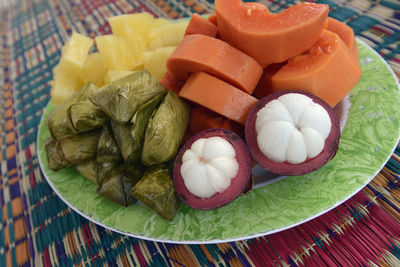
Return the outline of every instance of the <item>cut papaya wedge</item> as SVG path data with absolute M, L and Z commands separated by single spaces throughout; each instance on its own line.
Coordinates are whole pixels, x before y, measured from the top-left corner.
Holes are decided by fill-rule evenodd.
M 215 38 L 199 34 L 186 35 L 167 61 L 167 69 L 176 79 L 184 81 L 191 73 L 200 72 L 206 72 L 219 78 L 250 94 L 253 92 L 258 81 L 262 74 L 262 68 L 254 59 L 223 41 Z
M 239 0 L 215 0 L 215 6 L 217 18 L 218 31 L 221 38 L 240 50 L 251 56 L 263 67 L 273 63 L 277 63 L 282 62 L 307 50 L 317 41 L 322 30 L 329 11 L 328 5 L 309 3 L 301 3 L 290 7 L 278 14 L 273 14 L 269 13 L 268 9 L 254 8 L 243 3 Z
M 191 75 L 179 93 L 179 96 L 198 104 L 227 118 L 244 125 L 246 120 L 247 114 L 250 110 L 258 101 L 256 98 L 225 82 L 215 77 L 203 72 L 199 72 Z
M 358 63 L 359 58 L 359 54 L 357 44 L 356 42 L 354 33 L 352 29 L 344 23 L 340 21 L 330 17 L 328 17 L 327 20 L 327 30 L 328 30 L 335 33 L 339 35 L 339 36 L 350 50 L 352 51 L 354 57 L 357 61 Z
M 216 37 L 217 33 L 217 29 L 216 25 L 199 15 L 195 13 L 191 18 L 187 27 L 185 31 L 185 35 L 196 34 L 201 34 L 206 35 L 212 37 Z
M 273 92 L 284 90 L 302 90 L 313 94 L 325 100 L 329 105 L 333 107 L 341 101 L 351 90 L 357 83 L 361 77 L 361 70 L 357 62 L 355 61 L 352 53 L 337 34 L 324 29 L 319 39 L 315 45 L 306 53 L 300 55 L 288 60 L 288 63 L 272 76 L 271 84 Z

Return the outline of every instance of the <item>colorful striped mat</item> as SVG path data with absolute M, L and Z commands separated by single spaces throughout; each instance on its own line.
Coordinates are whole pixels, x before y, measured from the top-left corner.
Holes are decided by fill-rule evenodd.
M 0 0 L 0 107 L 1 160 L 0 175 L 0 266 L 265 266 L 269 265 L 300 266 L 400 266 L 400 146 L 395 152 L 384 168 L 371 183 L 349 200 L 333 210 L 309 222 L 282 232 L 249 240 L 216 244 L 192 245 L 182 245 L 145 241 L 117 234 L 90 222 L 71 210 L 51 189 L 41 173 L 37 157 L 36 142 L 37 128 L 43 111 L 49 99 L 51 71 L 59 60 L 61 47 L 73 30 L 93 36 L 110 32 L 105 18 L 119 14 L 146 11 L 158 16 L 173 18 L 187 17 L 196 12 L 205 14 L 213 11 L 213 1 L 201 0 L 90 0 Z M 396 73 L 400 75 L 400 2 L 396 0 L 320 0 L 330 5 L 332 16 L 350 25 L 358 36 L 377 51 L 385 58 Z M 277 12 L 297 1 L 291 0 L 263 0 L 272 12 Z

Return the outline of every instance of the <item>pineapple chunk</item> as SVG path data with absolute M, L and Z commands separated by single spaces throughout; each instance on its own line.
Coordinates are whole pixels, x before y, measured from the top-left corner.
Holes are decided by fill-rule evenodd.
M 73 32 L 70 38 L 63 47 L 62 52 L 60 63 L 65 71 L 74 74 L 78 75 L 82 69 L 86 60 L 88 53 L 90 49 L 93 44 L 93 40 L 79 33 Z
M 103 85 L 103 79 L 108 69 L 104 66 L 102 58 L 100 54 L 101 53 L 91 53 L 93 54 L 89 54 L 86 60 L 83 68 L 79 76 L 81 76 L 80 77 L 84 83 L 91 82 L 100 87 Z
M 166 72 L 167 68 L 166 67 L 166 63 L 168 58 L 175 49 L 177 47 L 173 46 L 168 46 L 170 47 L 166 47 L 158 48 L 153 51 L 148 51 L 144 53 L 144 69 L 150 72 L 154 78 L 155 78 L 159 81 L 160 81 Z
M 151 41 L 149 45 L 149 50 L 153 50 L 160 47 L 173 46 L 177 46 L 182 40 L 184 36 L 189 21 L 184 21 L 180 22 L 172 23 L 162 25 L 159 27 L 153 28 L 151 32 Z
M 76 75 L 70 73 L 65 70 L 62 65 L 57 65 L 53 70 L 53 80 L 51 83 L 51 89 L 50 93 L 51 95 L 52 101 L 56 106 L 60 104 L 65 101 L 68 97 L 72 95 L 83 86 L 83 81 Z
M 143 51 L 141 44 L 136 44 L 130 40 L 119 36 L 111 35 L 103 35 L 95 38 L 97 46 L 103 60 L 104 65 L 109 69 L 120 70 L 130 70 L 143 64 L 143 59 L 142 55 Z
M 104 84 L 107 84 L 112 82 L 121 78 L 129 75 L 134 73 L 136 71 L 132 71 L 114 70 L 108 70 L 105 76 L 104 77 Z
M 113 34 L 122 37 L 130 39 L 134 39 L 135 43 L 139 41 L 143 43 L 143 45 L 147 47 L 150 41 L 150 37 L 151 29 L 162 25 L 167 23 L 168 21 L 164 19 L 156 19 L 149 13 L 144 12 L 142 13 L 121 15 L 109 18 L 108 21 L 111 27 Z

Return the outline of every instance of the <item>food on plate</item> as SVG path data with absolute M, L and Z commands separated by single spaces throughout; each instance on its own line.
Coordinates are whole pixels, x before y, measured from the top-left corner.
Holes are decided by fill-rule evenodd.
M 198 72 L 191 75 L 179 93 L 179 96 L 183 98 L 191 101 L 209 109 L 227 118 L 244 125 L 247 115 L 250 110 L 258 101 L 256 98 L 225 82 L 215 77 L 203 72 Z
M 318 169 L 335 156 L 340 136 L 339 122 L 332 108 L 343 99 L 359 80 L 361 73 L 358 63 L 358 50 L 353 31 L 343 23 L 327 17 L 328 5 L 305 3 L 295 5 L 278 14 L 272 14 L 265 5 L 257 2 L 243 3 L 239 0 L 215 0 L 216 13 L 205 18 L 195 13 L 190 20 L 172 21 L 157 19 L 147 13 L 131 14 L 108 18 L 113 34 L 94 37 L 98 52 L 92 52 L 93 40 L 75 32 L 63 49 L 60 62 L 54 69 L 51 93 L 52 101 L 58 106 L 45 120 L 52 137 L 46 141 L 46 150 L 50 169 L 55 170 L 74 165 L 85 177 L 97 184 L 97 193 L 120 205 L 126 206 L 139 200 L 167 220 L 171 220 L 179 207 L 179 199 L 194 209 L 214 209 L 229 203 L 252 188 L 252 157 L 262 167 L 274 173 L 286 175 L 301 175 Z
M 216 0 L 215 5 L 218 27 L 218 31 L 222 39 L 255 59 L 260 65 L 264 67 L 272 63 L 277 63 L 282 62 L 307 50 L 317 41 L 322 30 L 327 17 L 329 8 L 328 5 L 309 3 L 301 3 L 290 7 L 278 14 L 272 14 L 265 10 L 258 8 L 252 8 L 244 4 L 239 0 Z
M 87 99 L 82 101 L 77 102 L 70 105 L 67 110 L 67 124 L 70 129 L 73 133 L 77 133 L 86 132 L 100 127 L 109 119 L 105 113 L 102 110 Z
M 271 80 L 274 74 L 275 75 L 286 63 L 287 65 L 287 61 L 280 63 L 274 63 L 270 65 L 265 68 L 264 69 L 263 73 L 253 93 L 253 94 L 256 98 L 261 99 L 266 96 L 272 93 L 273 93 L 272 88 L 272 82 Z
M 72 132 L 71 128 L 69 127 L 68 120 L 68 116 L 67 111 L 71 105 L 85 100 L 97 90 L 97 88 L 93 83 L 88 83 L 76 92 L 70 96 L 62 103 L 53 110 L 46 119 L 46 123 L 53 138 L 58 139 Z
M 51 170 L 56 171 L 63 168 L 67 167 L 71 165 L 65 158 L 61 149 L 58 144 L 56 140 L 52 138 L 47 138 L 45 144 L 46 154 L 49 167 Z
M 131 188 L 137 183 L 141 176 L 141 172 L 138 172 L 137 175 L 129 173 L 127 176 L 127 164 L 121 164 L 115 169 L 113 171 L 112 175 L 103 180 L 97 189 L 97 193 L 102 196 L 122 206 L 127 206 L 135 202 L 136 200 L 130 193 Z
M 111 118 L 119 123 L 123 124 L 131 120 L 134 114 L 138 108 L 160 92 L 165 90 L 156 79 L 153 78 L 149 72 L 143 70 L 124 77 L 111 83 L 106 85 L 98 90 L 96 92 L 90 99 L 94 104 L 98 106 Z
M 357 62 L 358 62 L 359 58 L 359 54 L 357 45 L 353 30 L 348 26 L 346 24 L 328 16 L 327 21 L 327 30 L 328 30 L 335 33 L 339 35 L 340 39 L 342 39 L 345 44 L 352 52 Z
M 184 102 L 175 94 L 172 92 L 168 92 L 157 109 L 153 113 L 149 120 L 146 128 L 142 153 L 142 161 L 144 165 L 149 166 L 160 164 L 168 161 L 173 160 L 180 146 L 184 134 L 188 124 L 189 116 L 189 106 Z
M 182 21 L 170 23 L 153 28 L 150 33 L 152 39 L 149 45 L 149 50 L 153 50 L 157 48 L 171 46 L 177 46 L 181 42 L 183 37 L 185 33 L 186 28 L 189 22 L 186 20 L 182 20 Z
M 91 159 L 89 160 L 88 160 L 78 164 L 75 166 L 77 171 L 83 175 L 83 176 L 91 181 L 96 184 L 98 183 L 97 178 L 97 164 L 96 159 Z
M 103 62 L 103 60 L 101 54 L 97 52 L 88 55 L 86 60 L 81 71 L 78 73 L 83 83 L 93 82 L 96 86 L 100 87 L 104 84 L 104 80 L 107 69 Z
M 103 125 L 99 139 L 97 147 L 96 166 L 97 164 L 96 178 L 97 184 L 101 184 L 103 180 L 110 176 L 110 173 L 120 165 L 122 164 L 123 158 L 119 147 L 114 137 L 110 123 L 107 123 Z
M 131 194 L 137 199 L 155 211 L 166 220 L 172 220 L 179 207 L 180 203 L 175 192 L 171 175 L 171 171 L 168 165 L 162 164 L 147 168 L 143 176 L 131 189 Z
M 222 40 L 199 34 L 186 35 L 181 43 L 177 46 L 176 50 L 172 53 L 167 62 L 167 69 L 177 80 L 186 80 L 191 73 L 200 72 L 205 72 L 215 76 L 233 85 L 250 94 L 252 93 L 262 73 L 262 68 L 253 58 L 243 53 Z
M 194 134 L 201 132 L 201 131 L 213 128 L 222 128 L 234 131 L 233 130 L 233 122 L 227 119 L 222 117 L 215 113 L 211 111 L 201 107 L 195 107 L 191 109 L 189 124 L 188 129 Z
M 154 49 L 156 50 L 148 51 L 143 53 L 144 61 L 144 69 L 150 72 L 154 78 L 160 81 L 163 77 L 166 72 L 167 68 L 166 69 L 166 64 L 168 57 L 172 54 L 176 47 L 174 46 L 169 46 L 165 47 L 162 47 Z
M 66 135 L 58 139 L 57 138 L 57 142 L 60 147 L 66 161 L 70 163 L 71 165 L 75 165 L 87 160 L 91 159 L 96 157 L 97 151 L 97 146 L 101 130 L 100 128 L 91 131 L 77 134 Z
M 225 129 L 215 128 L 201 132 L 194 136 L 182 147 L 175 160 L 173 174 L 173 180 L 175 189 L 179 197 L 184 203 L 193 208 L 205 210 L 218 208 L 231 202 L 243 192 L 251 178 L 251 159 L 245 143 L 237 134 Z
M 193 14 L 185 31 L 185 35 L 196 34 L 200 34 L 205 35 L 211 37 L 216 37 L 218 31 L 216 25 L 199 15 L 195 13 L 196 14 Z
M 131 132 L 131 135 L 134 141 L 140 144 L 143 144 L 147 127 L 149 120 L 153 113 L 158 107 L 161 102 L 164 98 L 168 91 L 163 91 L 158 94 L 144 104 L 137 110 L 132 119 L 131 122 L 133 124 Z
M 272 91 L 291 90 L 301 90 L 309 92 L 321 98 L 333 107 L 343 99 L 357 83 L 361 77 L 361 68 L 354 58 L 353 54 L 336 33 L 325 30 L 323 30 L 318 41 L 305 53 L 294 57 L 288 60 L 288 63 L 284 66 L 275 74 L 271 77 Z
M 314 95 L 301 91 L 282 91 L 269 95 L 258 102 L 250 112 L 247 119 L 245 129 L 246 141 L 252 156 L 257 162 L 261 166 L 271 172 L 284 175 L 299 175 L 308 173 L 318 169 L 334 157 L 338 148 L 340 133 L 339 121 L 333 109 L 325 102 Z
M 132 74 L 137 71 L 121 70 L 108 70 L 105 75 L 104 78 L 104 85 L 108 84 L 112 82 L 120 79 L 124 77 Z
M 171 91 L 177 94 L 179 94 L 179 92 L 183 86 L 184 85 L 184 81 L 181 81 L 177 79 L 167 70 L 160 82 L 166 89 Z
M 120 149 L 121 154 L 125 162 L 136 162 L 140 161 L 141 144 L 134 139 L 131 134 L 133 128 L 133 124 L 129 122 L 122 124 L 112 120 L 110 122 L 115 141 Z

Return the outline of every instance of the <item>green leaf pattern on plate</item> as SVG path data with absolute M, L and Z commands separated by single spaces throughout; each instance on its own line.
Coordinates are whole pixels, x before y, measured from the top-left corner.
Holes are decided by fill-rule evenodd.
M 248 238 L 269 233 L 295 225 L 318 215 L 338 205 L 363 188 L 385 164 L 398 142 L 400 123 L 400 114 L 398 110 L 400 99 L 397 81 L 385 62 L 368 46 L 359 41 L 360 59 L 363 74 L 360 81 L 350 94 L 351 105 L 346 125 L 343 131 L 337 155 L 321 169 L 306 175 L 281 179 L 268 185 L 252 190 L 249 194 L 240 197 L 230 204 L 212 211 L 201 211 L 192 209 L 182 204 L 172 222 L 167 222 L 154 212 L 139 204 L 135 204 L 128 207 L 120 207 L 96 194 L 96 185 L 83 177 L 72 167 L 54 172 L 48 168 L 44 147 L 45 139 L 50 135 L 43 119 L 39 127 L 38 142 L 39 157 L 42 169 L 48 181 L 64 201 L 88 218 L 109 228 L 137 237 L 155 240 L 175 242 L 214 242 Z M 47 116 L 54 107 L 50 102 L 43 116 Z

